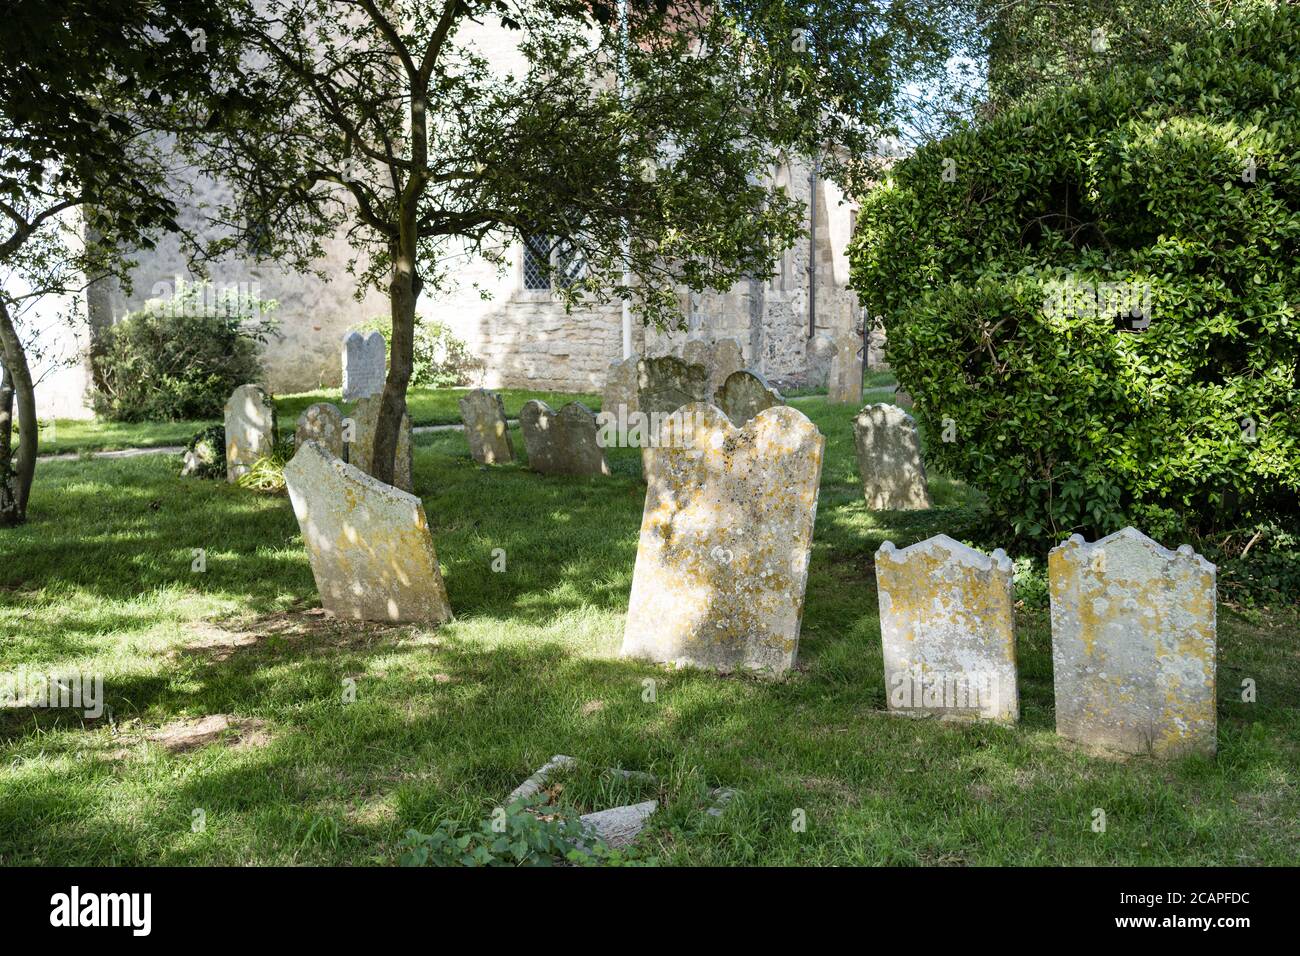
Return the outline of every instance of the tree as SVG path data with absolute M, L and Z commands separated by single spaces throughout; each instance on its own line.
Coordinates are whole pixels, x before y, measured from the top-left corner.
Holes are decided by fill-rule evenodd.
M 74 291 L 98 276 L 127 270 L 116 250 L 127 245 L 150 246 L 153 230 L 177 228 L 164 153 L 140 121 L 140 105 L 169 108 L 207 88 L 209 73 L 203 54 L 209 38 L 221 35 L 219 11 L 204 0 L 15 0 L 6 5 L 4 30 L 0 34 L 0 260 L 6 284 L 0 291 L 0 357 L 4 372 L 0 390 L 0 526 L 25 521 L 38 448 L 34 390 L 27 354 L 30 343 L 17 318 L 31 298 Z M 11 447 L 11 419 L 16 401 L 21 427 L 16 455 Z M 87 236 L 102 235 L 111 241 L 67 241 L 81 223 Z
M 322 238 L 346 227 L 363 281 L 387 290 L 391 304 L 391 357 L 373 449 L 376 477 L 389 483 L 410 375 L 417 299 L 450 281 L 444 259 L 467 250 L 500 260 L 507 240 L 545 244 L 565 264 L 558 291 L 569 300 L 631 296 L 644 319 L 664 322 L 676 311 L 675 287 L 724 288 L 746 274 L 766 275 L 775 256 L 800 233 L 801 206 L 757 178 L 778 151 L 827 154 L 826 165 L 851 185 L 860 180 L 878 136 L 889 129 L 900 78 L 935 57 L 944 35 L 931 22 L 938 2 L 826 3 L 719 2 L 710 5 L 566 0 L 236 0 L 230 4 L 247 56 L 221 80 L 227 94 L 183 139 L 205 172 L 232 184 L 233 198 L 216 219 L 228 231 L 209 251 L 214 257 L 241 245 L 310 270 Z M 474 43 L 484 25 L 505 28 L 518 38 L 519 67 L 509 74 L 494 70 Z

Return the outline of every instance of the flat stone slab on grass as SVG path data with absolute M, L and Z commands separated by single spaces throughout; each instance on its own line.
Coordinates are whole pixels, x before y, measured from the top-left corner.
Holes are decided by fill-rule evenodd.
M 307 441 L 285 468 L 284 475 L 324 608 L 336 617 L 353 620 L 439 623 L 451 619 L 451 611 L 424 509 L 419 498 L 380 482 L 332 455 L 316 441 Z
M 238 387 L 233 391 L 224 408 L 227 480 L 232 483 L 248 472 L 255 461 L 273 452 L 276 439 L 276 412 L 272 401 L 266 391 L 256 384 L 247 384 Z
M 232 715 L 218 714 L 190 720 L 182 720 L 169 724 L 146 736 L 148 741 L 158 744 L 173 753 L 183 753 L 220 741 L 234 748 L 244 748 L 262 746 L 269 742 L 269 735 L 265 732 L 266 722 L 253 718 L 239 718 Z
M 1130 526 L 1090 544 L 1077 534 L 1048 553 L 1057 733 L 1079 743 L 1112 751 L 1168 757 L 1194 753 L 1216 753 L 1216 568 L 1187 545 L 1170 551 Z
M 623 656 L 724 670 L 748 669 L 776 676 L 792 667 L 797 651 L 825 438 L 801 412 L 786 405 L 765 410 L 739 430 L 713 405 L 693 404 L 681 409 L 689 434 L 672 434 L 681 422 L 668 421 L 661 432 L 655 471 L 648 484 L 622 650 Z
M 901 713 L 950 717 L 976 717 L 1007 722 L 1019 720 L 1016 651 L 1013 618 L 1013 568 L 1001 548 L 990 557 L 941 534 L 900 550 L 887 540 L 876 553 L 875 561 L 888 709 Z
M 854 431 L 857 462 L 867 507 L 872 510 L 923 510 L 931 507 L 927 478 L 921 456 L 919 436 L 914 418 L 895 405 L 882 403 L 869 405 L 861 409 L 854 421 Z
M 521 408 L 520 421 L 530 470 L 549 475 L 610 475 L 610 470 L 598 439 L 597 419 L 594 413 L 580 402 L 569 402 L 557 412 L 541 400 L 530 400 Z
M 368 475 L 373 475 L 373 444 L 382 398 L 379 394 L 358 400 L 348 421 L 352 423 L 352 438 L 348 447 L 348 462 Z M 409 414 L 404 414 L 402 420 L 394 462 L 393 486 L 407 492 L 413 492 L 412 465 L 412 429 Z
M 736 427 L 740 427 L 765 409 L 786 404 L 777 389 L 772 388 L 761 375 L 744 369 L 730 373 L 714 394 L 714 404 L 722 410 Z
M 487 465 L 508 463 L 514 460 L 514 451 L 506 417 L 503 400 L 499 394 L 476 388 L 458 401 L 471 456 L 476 462 Z

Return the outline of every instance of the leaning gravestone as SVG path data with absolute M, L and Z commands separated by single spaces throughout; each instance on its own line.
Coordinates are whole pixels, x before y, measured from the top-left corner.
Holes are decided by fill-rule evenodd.
M 373 475 L 372 461 L 374 437 L 382 399 L 381 393 L 358 400 L 345 424 L 351 423 L 351 435 L 348 447 L 348 461 L 368 475 Z M 395 456 L 394 477 L 393 485 L 403 491 L 412 492 L 412 429 L 409 414 L 403 414 Z
M 641 360 L 638 365 L 637 411 L 650 421 L 644 428 L 647 433 L 642 449 L 643 476 L 648 477 L 652 471 L 654 447 L 650 447 L 650 434 L 656 430 L 654 415 L 662 419 L 688 404 L 708 402 L 711 397 L 708 392 L 709 373 L 706 366 L 686 362 L 673 356 L 663 356 Z
M 460 399 L 458 403 L 472 458 L 480 464 L 502 464 L 514 461 L 514 451 L 509 432 L 503 401 L 499 394 L 476 388 Z
M 452 616 L 423 505 L 418 498 L 382 483 L 329 453 L 317 440 L 307 440 L 283 470 L 294 511 L 299 524 L 324 609 L 335 617 L 362 621 L 445 622 Z
M 854 334 L 844 334 L 836 337 L 836 346 L 831 361 L 828 379 L 828 402 L 838 404 L 856 404 L 862 400 L 862 368 L 861 359 L 858 353 L 862 346 L 862 340 Z
M 1171 552 L 1130 526 L 1091 544 L 1077 534 L 1050 551 L 1048 560 L 1057 733 L 1078 743 L 1126 753 L 1172 756 L 1195 752 L 1213 755 L 1216 749 L 1216 568 L 1186 544 Z
M 648 485 L 622 650 L 624 656 L 725 670 L 748 669 L 776 675 L 790 669 L 796 658 L 825 438 L 801 412 L 788 406 L 767 409 L 738 430 L 713 405 L 693 404 L 683 409 L 681 419 L 667 421 L 661 431 L 656 470 Z
M 360 332 L 352 331 L 345 335 L 343 342 L 343 382 L 342 387 L 343 401 L 350 402 L 376 394 L 383 390 L 386 376 L 386 345 L 383 335 L 375 330 L 363 336 Z
M 941 534 L 900 550 L 887 540 L 876 553 L 875 561 L 888 709 L 902 713 L 951 717 L 978 717 L 1007 722 L 1018 721 L 1016 646 L 1013 623 L 1013 564 L 1000 548 L 990 557 Z
M 574 475 L 609 475 L 610 471 L 597 439 L 596 415 L 580 402 L 569 402 L 558 413 L 543 401 L 529 400 L 520 411 L 520 422 L 530 469 L 543 474 Z
M 307 407 L 298 419 L 295 431 L 295 449 L 301 447 L 307 440 L 315 440 L 320 442 L 324 448 L 336 457 L 343 458 L 344 436 L 344 419 L 340 410 L 333 403 L 316 403 Z
M 276 415 L 273 403 L 264 389 L 254 383 L 236 387 L 224 407 L 227 480 L 232 483 L 248 472 L 255 460 L 273 453 L 276 438 Z
M 779 392 L 771 387 L 760 375 L 746 370 L 740 370 L 731 373 L 714 394 L 714 404 L 724 412 L 735 426 L 740 427 L 765 409 L 785 404 Z
M 917 510 L 931 508 L 931 503 L 925 470 L 921 458 L 919 437 L 914 419 L 897 406 L 889 404 L 874 404 L 863 407 L 853 422 L 857 460 L 867 506 L 870 510 Z

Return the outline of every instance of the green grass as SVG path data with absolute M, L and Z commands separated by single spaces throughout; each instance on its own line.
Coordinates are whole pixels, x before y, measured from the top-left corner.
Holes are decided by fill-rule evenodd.
M 44 455 L 186 444 L 195 433 L 206 426 L 220 423 L 220 418 L 174 422 L 123 423 L 94 420 L 59 419 L 41 422 L 40 454 Z M 413 389 L 408 396 L 408 407 L 414 426 L 452 424 L 461 422 L 457 401 L 470 389 L 424 389 Z M 280 432 L 291 436 L 300 413 L 315 402 L 333 402 L 346 413 L 352 409 L 352 403 L 342 403 L 338 390 L 319 390 L 311 392 L 275 396 Z M 530 399 L 540 399 L 555 407 L 572 400 L 581 401 L 594 411 L 600 411 L 600 396 L 592 394 L 572 395 L 547 391 L 500 389 L 509 417 L 516 418 L 523 404 Z
M 617 658 L 644 496 L 636 451 L 612 452 L 612 479 L 542 478 L 514 464 L 489 470 L 475 466 L 459 432 L 418 436 L 414 476 L 431 524 L 457 620 L 437 630 L 333 623 L 322 615 L 289 503 L 217 483 L 178 480 L 166 459 L 58 462 L 41 467 L 28 525 L 0 536 L 0 657 L 6 670 L 102 672 L 113 720 L 88 721 L 69 710 L 0 709 L 0 864 L 389 864 L 407 828 L 482 821 L 522 779 L 557 752 L 581 759 L 563 794 L 580 810 L 654 796 L 664 805 L 640 843 L 645 853 L 670 864 L 1293 864 L 1300 841 L 1297 619 L 1291 612 L 1242 616 L 1223 606 L 1219 619 L 1219 753 L 1216 760 L 1111 760 L 1083 753 L 1054 735 L 1049 626 L 1045 611 L 1025 609 L 1018 620 L 1022 722 L 1013 728 L 911 720 L 886 716 L 872 554 L 886 537 L 902 545 L 939 531 L 965 538 L 980 516 L 977 499 L 959 484 L 936 478 L 932 512 L 870 513 L 863 504 L 852 458 L 851 409 L 811 398 L 799 402 L 829 439 L 797 670 L 780 683 L 663 668 Z M 224 713 L 264 721 L 264 746 L 214 745 L 175 755 L 142 738 L 170 721 Z M 713 786 L 742 791 L 719 819 L 701 812 Z M 597 771 L 608 766 L 651 772 L 658 785 L 613 780 Z M 1258 682 L 1259 703 L 1241 704 L 1237 687 L 1245 676 Z M 207 572 L 191 572 L 192 548 L 207 549 Z M 1107 811 L 1107 832 L 1091 831 L 1094 807 Z M 356 681 L 356 703 L 341 701 L 346 678 Z M 505 572 L 491 570 L 496 548 L 506 550 Z M 194 810 L 204 810 L 207 828 L 192 833 Z M 642 699 L 647 678 L 656 681 L 656 700 Z M 808 822 L 803 833 L 790 826 L 800 809 Z

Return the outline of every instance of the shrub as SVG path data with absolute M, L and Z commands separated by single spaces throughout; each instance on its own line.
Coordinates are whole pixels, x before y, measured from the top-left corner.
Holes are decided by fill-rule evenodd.
M 483 362 L 471 354 L 466 343 L 454 335 L 449 326 L 435 320 L 417 319 L 414 338 L 412 377 L 410 383 L 411 387 L 445 388 L 474 385 L 484 366 Z M 375 318 L 357 327 L 360 332 L 379 331 L 383 336 L 391 355 L 391 321 L 386 318 Z
M 1167 61 L 1118 71 L 1103 82 L 1078 86 L 1032 101 L 915 152 L 863 203 L 852 251 L 853 285 L 866 303 L 886 317 L 888 358 L 928 434 L 939 437 L 950 418 L 956 441 L 931 441 L 926 453 L 936 468 L 984 489 L 996 519 L 1042 546 L 1077 531 L 1094 537 L 1132 522 L 1161 540 L 1253 523 L 1293 510 L 1300 479 L 1300 171 L 1295 146 L 1300 136 L 1300 8 L 1282 5 L 1210 31 L 1194 47 L 1176 46 Z M 1061 302 L 1058 291 L 1102 291 L 1111 282 L 1150 300 L 1149 322 L 1104 295 Z
M 96 412 L 107 419 L 126 422 L 198 419 L 219 416 L 233 389 L 262 376 L 257 350 L 273 327 L 269 321 L 256 318 L 263 310 L 274 308 L 274 303 L 262 303 L 235 296 L 213 297 L 209 286 L 187 285 L 168 301 L 155 301 L 106 330 L 94 359 L 97 387 L 94 402 Z
M 226 474 L 225 433 L 224 425 L 212 425 L 201 430 L 193 436 L 187 444 L 183 460 L 182 475 L 206 479 L 224 479 Z

